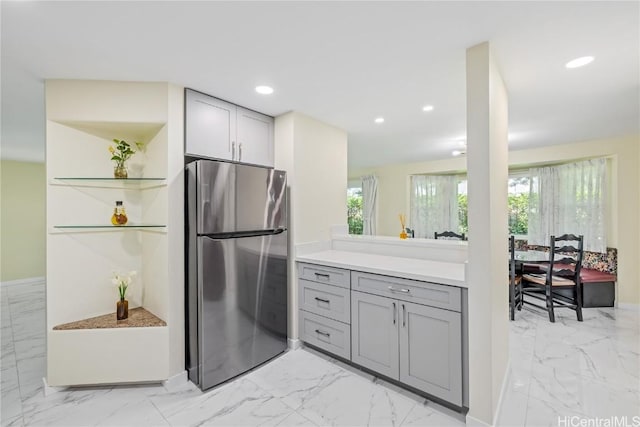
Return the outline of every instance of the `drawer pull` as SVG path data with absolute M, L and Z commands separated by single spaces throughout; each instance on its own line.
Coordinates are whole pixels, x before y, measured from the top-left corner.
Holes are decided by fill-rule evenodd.
M 321 335 L 328 337 L 330 337 L 330 333 L 322 331 L 318 329 L 316 329 L 315 332 Z
M 330 300 L 319 298 L 320 297 L 315 297 L 315 300 L 329 304 L 330 304 Z
M 399 289 L 395 288 L 392 286 L 388 286 L 388 289 L 392 292 L 409 293 L 410 293 L 410 290 L 408 289 Z
M 405 306 L 406 305 L 402 304 L 402 312 L 403 310 L 402 317 L 402 326 L 405 327 L 406 325 L 406 311 Z
M 396 320 L 397 310 L 396 304 L 397 303 L 393 302 L 393 322 L 394 326 L 396 324 Z
M 328 280 L 330 279 L 330 275 L 328 274 L 326 274 L 318 273 L 316 271 L 315 276 L 318 277 L 322 277 L 327 279 Z

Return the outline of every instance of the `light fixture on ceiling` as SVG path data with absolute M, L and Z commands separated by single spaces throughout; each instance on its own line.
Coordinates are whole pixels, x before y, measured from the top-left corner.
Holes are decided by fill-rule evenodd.
M 384 118 L 382 117 L 377 117 L 374 121 L 375 123 L 380 124 L 384 122 Z
M 264 85 L 260 85 L 255 87 L 255 91 L 260 94 L 267 95 L 271 94 L 275 91 L 274 90 L 272 87 Z
M 425 112 L 429 112 L 434 110 L 434 109 L 433 105 L 426 105 L 421 109 Z
M 565 67 L 569 69 L 578 68 L 586 65 L 590 63 L 594 60 L 594 56 L 583 56 L 585 57 L 580 57 L 572 60 L 566 63 Z

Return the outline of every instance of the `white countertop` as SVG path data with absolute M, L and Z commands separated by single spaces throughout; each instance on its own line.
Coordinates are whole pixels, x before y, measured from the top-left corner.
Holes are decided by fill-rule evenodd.
M 330 250 L 296 256 L 297 261 L 334 267 L 404 278 L 467 288 L 465 277 L 465 263 L 437 261 L 407 258 L 357 252 Z

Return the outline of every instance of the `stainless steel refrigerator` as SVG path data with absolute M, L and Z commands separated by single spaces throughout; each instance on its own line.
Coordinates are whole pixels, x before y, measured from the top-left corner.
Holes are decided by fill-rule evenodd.
M 287 345 L 287 228 L 286 175 L 284 171 L 208 160 L 198 160 L 186 165 L 187 187 L 187 296 L 187 336 L 186 361 L 189 379 L 204 390 L 230 379 L 274 357 L 285 350 Z

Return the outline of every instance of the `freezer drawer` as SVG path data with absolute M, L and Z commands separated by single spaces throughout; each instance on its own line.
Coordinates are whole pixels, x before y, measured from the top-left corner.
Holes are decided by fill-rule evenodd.
M 197 339 L 200 387 L 206 389 L 232 378 L 270 359 L 286 349 L 287 301 L 287 256 L 286 252 L 287 232 L 278 234 L 228 239 L 216 239 L 204 236 L 198 237 L 198 279 L 197 284 L 200 304 L 198 308 L 198 337 L 190 336 L 190 340 Z

